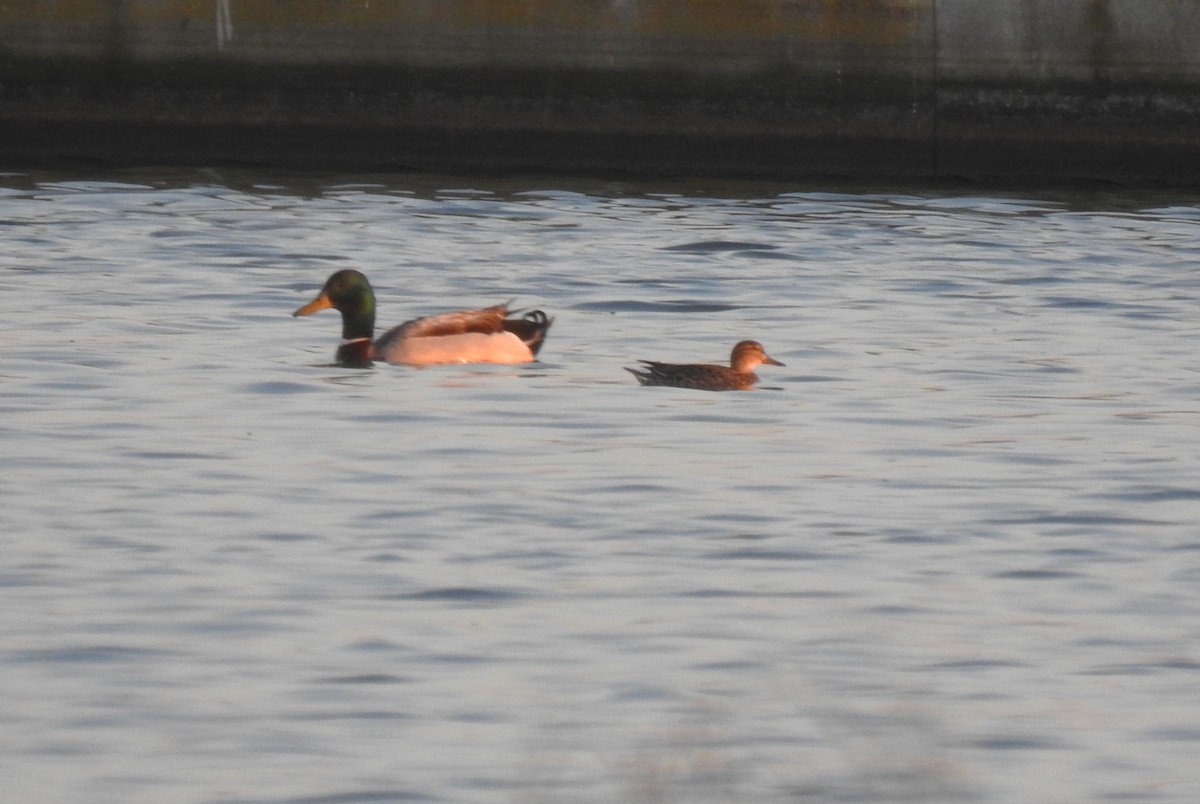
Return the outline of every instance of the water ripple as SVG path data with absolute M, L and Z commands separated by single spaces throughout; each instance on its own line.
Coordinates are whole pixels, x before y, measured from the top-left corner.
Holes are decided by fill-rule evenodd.
M 0 318 L 0 517 L 7 565 L 0 577 L 6 659 L 6 798 L 16 801 L 686 801 L 1039 801 L 1061 789 L 1084 801 L 1147 796 L 1172 804 L 1195 801 L 1194 726 L 1182 715 L 1197 680 L 1200 464 L 1195 435 L 1200 387 L 1194 322 L 1200 305 L 1200 204 L 1194 194 L 1104 190 L 890 189 L 530 177 L 267 174 L 246 169 L 0 175 L 5 315 Z M 308 327 L 290 316 L 335 269 L 363 269 L 376 285 L 381 325 L 432 311 L 514 298 L 557 316 L 539 362 L 523 366 L 347 369 L 329 366 L 339 330 L 335 312 Z M 759 339 L 790 368 L 761 374 L 777 394 L 640 393 L 622 369 L 636 359 L 721 360 L 742 337 Z

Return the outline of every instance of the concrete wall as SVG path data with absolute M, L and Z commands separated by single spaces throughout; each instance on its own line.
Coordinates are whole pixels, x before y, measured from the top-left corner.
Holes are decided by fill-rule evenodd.
M 967 176 L 1026 180 L 1097 179 L 1151 183 L 1195 182 L 1200 171 L 1200 4 L 1193 0 L 467 0 L 0 0 L 0 164 L 81 160 L 455 170 L 573 170 L 789 178 L 820 176 L 875 178 Z
M 939 75 L 961 81 L 1043 82 L 1052 81 L 1133 83 L 1190 83 L 1200 88 L 1200 4 L 1191 0 L 1006 0 L 1000 3 L 977 0 L 942 0 L 937 3 Z

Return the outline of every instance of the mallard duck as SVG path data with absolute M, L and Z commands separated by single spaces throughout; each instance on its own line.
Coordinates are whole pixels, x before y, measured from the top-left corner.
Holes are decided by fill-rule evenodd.
M 540 310 L 529 311 L 519 318 L 511 318 L 507 305 L 437 314 L 408 321 L 388 331 L 374 341 L 375 296 L 367 277 L 357 270 L 345 269 L 331 275 L 318 295 L 310 302 L 295 311 L 292 316 L 306 316 L 331 307 L 341 313 L 343 325 L 342 342 L 336 353 L 336 360 L 342 365 L 359 367 L 369 365 L 375 360 L 418 366 L 452 363 L 492 363 L 509 364 L 529 362 L 535 359 L 553 319 Z
M 784 366 L 784 364 L 768 356 L 759 342 L 745 339 L 733 347 L 729 367 L 713 364 L 674 364 L 643 360 L 640 368 L 626 368 L 643 385 L 667 386 L 714 391 L 739 390 L 750 390 L 759 379 L 753 370 L 761 364 Z

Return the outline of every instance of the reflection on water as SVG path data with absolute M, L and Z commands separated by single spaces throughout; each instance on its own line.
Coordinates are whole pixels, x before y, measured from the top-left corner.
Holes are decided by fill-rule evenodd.
M 1197 448 L 1200 205 L 1195 198 L 1142 195 L 816 192 L 776 186 L 676 186 L 439 177 L 290 177 L 215 173 L 108 177 L 5 176 L 0 194 L 3 317 L 0 321 L 0 523 L 8 538 L 1 578 L 5 798 L 44 801 L 1170 801 L 1196 800 L 1200 452 Z M 348 370 L 329 365 L 340 329 L 335 317 L 295 320 L 289 314 L 341 266 L 364 270 L 377 288 L 381 326 L 433 311 L 512 300 L 558 317 L 538 364 Z M 779 392 L 716 394 L 638 386 L 622 368 L 640 359 L 721 361 L 740 338 L 760 339 L 782 363 L 763 383 Z

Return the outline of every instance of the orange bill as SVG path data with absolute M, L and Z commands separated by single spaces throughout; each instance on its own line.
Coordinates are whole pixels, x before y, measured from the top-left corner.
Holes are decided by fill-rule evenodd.
M 310 315 L 319 311 L 332 308 L 333 304 L 328 295 L 322 292 L 310 302 L 298 309 L 293 313 L 293 317 Z

